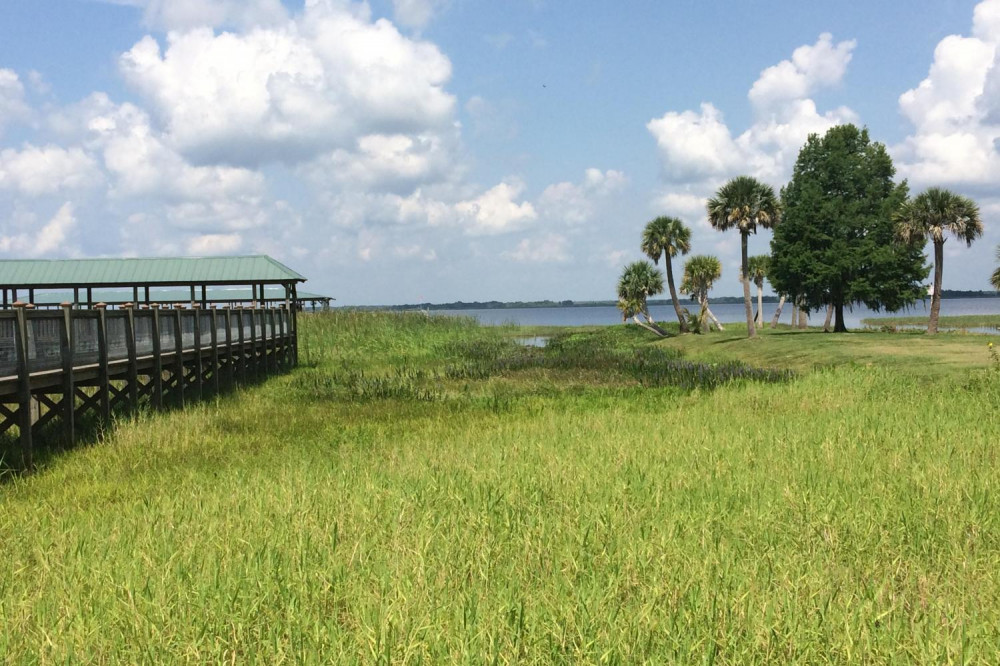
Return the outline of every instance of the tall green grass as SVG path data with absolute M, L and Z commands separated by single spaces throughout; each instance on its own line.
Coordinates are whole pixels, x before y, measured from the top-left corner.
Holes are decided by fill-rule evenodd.
M 302 319 L 304 368 L 258 387 L 187 410 L 122 422 L 102 442 L 63 454 L 38 473 L 0 486 L 0 653 L 10 662 L 467 663 L 996 663 L 1000 654 L 1000 508 L 997 494 L 1000 381 L 987 369 L 942 372 L 934 383 L 920 383 L 901 369 L 852 364 L 799 374 L 789 382 L 730 381 L 708 388 L 646 387 L 626 370 L 613 373 L 575 366 L 502 368 L 481 378 L 448 378 L 444 370 L 481 355 L 511 353 L 511 329 L 483 329 L 466 320 L 371 313 L 338 313 Z M 438 400 L 405 394 L 358 397 L 347 385 L 309 394 L 309 382 L 359 373 L 397 385 L 408 371 L 414 386 L 437 390 Z M 643 332 L 621 328 L 563 339 L 548 354 L 570 354 L 568 347 L 649 353 Z M 687 336 L 670 342 L 682 357 L 706 341 Z M 748 343 L 729 357 L 752 357 Z

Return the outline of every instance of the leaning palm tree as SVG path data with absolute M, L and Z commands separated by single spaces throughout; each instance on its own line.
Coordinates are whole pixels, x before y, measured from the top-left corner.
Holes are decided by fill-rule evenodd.
M 678 321 L 681 334 L 687 332 L 687 323 L 679 302 L 672 271 L 672 258 L 678 254 L 683 255 L 687 254 L 691 248 L 691 230 L 678 218 L 661 216 L 647 223 L 642 235 L 641 250 L 656 264 L 663 254 L 668 288 Z
M 1000 267 L 998 267 L 991 276 L 990 281 L 991 285 L 997 290 L 1000 291 Z M 999 263 L 1000 261 L 1000 246 L 998 246 L 996 252 L 996 257 Z
M 931 309 L 927 332 L 934 335 L 937 331 L 940 309 L 943 267 L 943 247 L 946 240 L 945 234 L 949 233 L 969 245 L 984 233 L 977 204 L 970 199 L 942 188 L 930 188 L 916 197 L 902 204 L 895 217 L 897 235 L 904 242 L 911 243 L 928 238 L 932 240 L 934 248 L 934 282 L 931 297 Z
M 781 212 L 780 203 L 772 187 L 749 176 L 738 176 L 725 183 L 707 203 L 707 211 L 710 224 L 720 232 L 735 228 L 739 229 L 741 237 L 741 275 L 748 275 L 748 238 L 750 234 L 755 234 L 758 227 L 770 228 L 779 222 Z M 748 337 L 754 337 L 756 333 L 751 303 L 749 281 L 742 278 L 748 333 Z
M 708 293 L 714 284 L 721 276 L 722 269 L 720 261 L 715 256 L 701 255 L 690 257 L 685 263 L 681 291 L 698 300 L 700 308 L 697 320 L 696 330 L 699 334 L 703 330 L 710 331 L 712 321 L 720 332 L 724 329 L 710 309 L 708 303 Z
M 648 298 L 664 291 L 662 275 L 653 264 L 646 261 L 637 261 L 629 264 L 625 267 L 618 283 L 617 289 L 619 305 L 625 319 L 632 317 L 636 323 L 662 336 L 666 334 L 655 322 L 648 312 Z M 645 318 L 645 323 L 638 317 L 641 313 Z
M 755 255 L 748 258 L 748 278 L 757 286 L 757 310 L 754 316 L 754 324 L 758 327 L 763 327 L 762 297 L 763 293 L 763 284 L 769 268 L 769 255 Z M 741 280 L 745 279 L 741 272 Z

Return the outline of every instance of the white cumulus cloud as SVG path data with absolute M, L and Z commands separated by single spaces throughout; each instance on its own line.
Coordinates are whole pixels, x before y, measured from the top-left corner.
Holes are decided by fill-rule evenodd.
M 549 233 L 536 238 L 526 238 L 521 240 L 515 249 L 502 253 L 503 257 L 519 263 L 561 263 L 569 260 L 568 241 L 566 237 L 553 233 Z
M 94 159 L 78 147 L 67 149 L 53 145 L 39 147 L 28 144 L 20 150 L 6 149 L 0 151 L 0 189 L 9 189 L 27 196 L 37 196 L 51 194 L 62 191 L 92 187 L 102 182 L 101 172 Z
M 517 202 L 524 188 L 523 184 L 516 182 L 502 182 L 475 198 L 455 204 L 455 210 L 462 216 L 466 232 L 475 235 L 489 235 L 503 233 L 519 229 L 538 217 L 535 207 L 528 201 Z
M 1000 0 L 986 0 L 975 6 L 971 36 L 949 35 L 937 45 L 927 77 L 914 88 L 903 93 L 899 99 L 900 111 L 913 124 L 914 132 L 892 150 L 901 175 L 909 178 L 916 189 L 932 185 L 952 186 L 994 195 L 1000 173 L 1000 61 Z
M 44 257 L 76 254 L 75 245 L 67 243 L 68 238 L 74 230 L 77 224 L 73 204 L 69 202 L 63 204 L 52 218 L 38 229 L 36 233 L 24 232 L 6 235 L 0 233 L 0 253 L 8 254 L 17 257 Z
M 279 27 L 255 28 L 240 34 L 203 29 L 169 33 L 165 50 L 153 37 L 145 37 L 119 59 L 125 79 L 152 105 L 178 151 L 197 162 L 224 162 L 248 166 L 273 161 L 299 162 L 336 147 L 348 147 L 365 134 L 400 134 L 446 128 L 453 123 L 455 100 L 444 88 L 451 75 L 451 63 L 434 44 L 405 37 L 385 18 L 372 22 L 368 6 L 316 1 L 309 2 L 300 18 Z
M 627 185 L 627 179 L 623 172 L 612 170 L 602 171 L 596 168 L 587 168 L 581 183 L 562 182 L 548 185 L 539 197 L 539 208 L 546 217 L 573 223 L 581 223 L 591 219 L 594 215 L 597 206 L 603 199 L 622 190 Z
M 709 102 L 703 103 L 699 111 L 671 111 L 649 121 L 647 128 L 657 142 L 665 181 L 671 185 L 693 184 L 707 192 L 723 180 L 739 173 L 748 173 L 777 184 L 786 179 L 802 144 L 810 133 L 820 133 L 837 124 L 856 121 L 857 117 L 851 110 L 843 107 L 821 113 L 809 95 L 822 88 L 838 84 L 843 77 L 855 46 L 854 40 L 834 43 L 831 35 L 824 33 L 815 44 L 802 46 L 794 51 L 792 58 L 764 70 L 751 88 L 748 97 L 755 114 L 754 123 L 740 135 L 734 135 L 718 109 Z
M 9 69 L 0 68 L 0 132 L 2 132 L 5 125 L 26 120 L 30 114 L 30 110 L 25 100 L 24 93 L 24 86 L 16 72 Z

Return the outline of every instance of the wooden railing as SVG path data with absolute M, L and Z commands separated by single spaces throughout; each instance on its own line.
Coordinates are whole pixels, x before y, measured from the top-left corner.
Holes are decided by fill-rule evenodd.
M 193 306 L 135 308 L 129 305 L 112 311 L 99 304 L 95 309 L 75 309 L 66 303 L 61 310 L 36 310 L 20 303 L 11 311 L 0 312 L 0 434 L 17 427 L 24 466 L 32 466 L 33 437 L 55 419 L 61 420 L 63 438 L 69 442 L 76 440 L 76 422 L 88 412 L 95 412 L 100 422 L 109 423 L 113 411 L 137 409 L 144 402 L 157 409 L 177 405 L 288 369 L 297 363 L 296 313 L 286 308 L 257 308 L 203 309 Z

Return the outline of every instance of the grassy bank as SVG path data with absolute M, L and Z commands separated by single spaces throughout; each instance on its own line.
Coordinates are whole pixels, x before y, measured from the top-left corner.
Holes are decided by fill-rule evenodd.
M 417 662 L 639 663 L 997 662 L 1000 630 L 1000 500 L 997 493 L 1000 389 L 982 338 L 940 337 L 911 352 L 902 351 L 927 336 L 770 332 L 751 342 L 731 333 L 653 341 L 642 329 L 617 327 L 563 335 L 547 350 L 522 349 L 509 341 L 519 332 L 446 317 L 352 313 L 308 317 L 303 323 L 303 368 L 237 395 L 187 410 L 122 422 L 103 442 L 60 455 L 37 474 L 0 485 L 0 653 L 12 662 Z
M 981 314 L 975 315 L 943 316 L 939 318 L 939 327 L 960 329 L 965 328 L 983 328 L 988 327 L 1000 329 L 1000 314 Z M 928 326 L 928 316 L 901 316 L 899 317 L 878 317 L 863 319 L 862 323 L 868 326 Z

